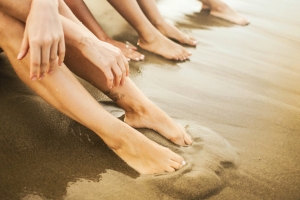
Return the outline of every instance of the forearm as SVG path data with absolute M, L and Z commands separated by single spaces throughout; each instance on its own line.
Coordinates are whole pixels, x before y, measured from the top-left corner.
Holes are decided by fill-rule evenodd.
M 62 23 L 65 35 L 66 35 L 66 39 L 68 39 L 68 37 L 76 37 L 76 34 L 73 33 L 77 33 L 77 37 L 79 32 L 84 35 L 96 36 L 87 28 L 87 27 L 81 23 L 81 22 L 73 13 L 67 5 L 63 0 L 59 0 L 59 12 L 62 17 Z M 93 17 L 91 14 L 91 19 L 93 19 Z M 96 20 L 95 23 L 97 23 Z
M 94 34 L 101 40 L 104 41 L 109 37 L 104 31 L 98 23 L 86 5 L 83 0 L 65 0 L 66 5 L 67 5 L 79 20 Z
M 68 45 L 74 46 L 77 48 L 79 48 L 81 43 L 84 38 L 93 37 L 95 37 L 90 31 L 82 27 L 73 21 L 61 15 L 61 19 L 63 27 L 64 34 L 65 36 L 65 43 Z M 74 34 L 75 33 L 77 34 Z

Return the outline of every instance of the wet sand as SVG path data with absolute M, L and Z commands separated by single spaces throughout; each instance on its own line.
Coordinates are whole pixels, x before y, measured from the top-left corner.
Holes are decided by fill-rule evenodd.
M 196 48 L 187 47 L 193 54 L 190 61 L 179 63 L 171 61 L 142 50 L 146 57 L 144 62 L 130 64 L 132 79 L 146 95 L 174 119 L 183 124 L 194 139 L 194 144 L 190 147 L 177 147 L 150 130 L 139 130 L 148 137 L 182 155 L 189 164 L 173 174 L 140 176 L 119 158 L 92 132 L 55 110 L 22 84 L 11 68 L 4 54 L 0 54 L 0 180 L 0 199 L 163 199 L 300 199 L 300 159 L 299 155 L 300 149 L 300 75 L 299 70 L 300 56 L 300 15 L 298 11 L 300 4 L 297 0 L 280 1 L 238 0 L 227 0 L 228 4 L 250 20 L 251 24 L 246 27 L 235 26 L 225 21 L 211 17 L 205 12 L 199 13 L 200 3 L 195 0 L 175 0 L 159 0 L 158 4 L 164 16 L 181 29 L 198 39 L 199 43 Z M 110 6 L 106 1 L 85 0 L 105 30 L 116 39 L 136 44 L 137 34 Z M 91 94 L 111 113 L 117 117 L 122 115 L 123 111 L 89 84 L 81 81 Z

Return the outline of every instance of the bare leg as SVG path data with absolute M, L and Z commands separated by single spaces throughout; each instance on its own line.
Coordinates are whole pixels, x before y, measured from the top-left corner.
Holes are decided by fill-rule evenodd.
M 210 10 L 210 14 L 214 16 L 228 21 L 239 25 L 248 25 L 249 23 L 249 21 L 245 18 L 240 15 L 229 7 L 228 5 L 223 2 L 219 0 L 200 0 L 202 3 L 203 4 L 202 9 L 205 9 Z
M 173 121 L 169 116 L 160 109 L 143 94 L 134 84 L 128 77 L 125 84 L 118 87 L 113 87 L 111 90 L 103 85 L 104 75 L 97 67 L 92 64 L 87 60 L 77 60 L 70 57 L 66 61 L 66 62 L 70 69 L 76 74 L 89 82 L 97 88 L 102 91 L 107 95 L 121 107 L 125 110 L 125 122 L 131 126 L 135 128 L 147 128 L 152 129 L 156 131 L 168 139 L 176 144 L 181 145 L 190 145 L 192 142 L 191 138 L 181 126 Z M 67 50 L 72 53 L 75 57 L 79 56 L 79 52 L 74 48 L 68 48 Z M 85 66 L 84 68 L 81 66 Z
M 114 40 L 107 35 L 102 28 L 98 23 L 86 5 L 83 0 L 65 0 L 65 2 L 80 21 L 92 32 L 101 40 L 109 43 L 119 48 L 126 57 L 132 60 L 138 61 L 144 59 L 144 55 L 143 55 L 136 51 L 138 49 L 132 45 L 128 45 L 118 41 Z
M 183 158 L 166 148 L 161 146 L 150 140 L 134 129 L 114 117 L 104 110 L 80 84 L 70 71 L 64 66 L 56 66 L 54 72 L 41 81 L 33 81 L 28 77 L 29 69 L 29 54 L 21 61 L 16 59 L 23 35 L 25 24 L 5 14 L 0 11 L 0 18 L 1 22 L 0 31 L 0 45 L 5 51 L 14 69 L 22 81 L 34 90 L 40 96 L 50 104 L 68 116 L 89 128 L 99 135 L 110 148 L 127 163 L 137 171 L 143 174 L 150 174 L 164 172 L 171 172 L 182 167 Z M 79 62 L 82 58 L 82 55 L 78 60 Z
M 176 40 L 183 44 L 186 44 L 192 46 L 196 46 L 197 42 L 197 40 L 183 33 L 172 24 L 166 22 L 160 13 L 157 7 L 155 0 L 137 0 L 137 1 L 144 13 L 152 24 L 164 35 L 169 38 Z
M 111 5 L 135 28 L 138 33 L 140 37 L 138 43 L 139 46 L 144 49 L 162 56 L 168 59 L 181 60 L 186 60 L 191 54 L 186 49 L 172 41 L 160 33 L 151 23 L 144 14 L 138 4 L 136 0 L 122 0 L 122 2 L 118 0 L 108 0 Z

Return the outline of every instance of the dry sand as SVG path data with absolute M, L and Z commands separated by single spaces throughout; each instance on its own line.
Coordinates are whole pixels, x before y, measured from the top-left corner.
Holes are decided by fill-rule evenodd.
M 175 173 L 156 176 L 141 176 L 129 167 L 119 158 L 92 132 L 61 114 L 38 97 L 21 83 L 11 68 L 4 54 L 0 55 L 0 192 L 0 199 L 69 199 L 73 200 L 94 199 L 231 199 L 300 199 L 300 144 L 300 74 L 299 70 L 300 56 L 300 15 L 298 10 L 300 6 L 299 0 L 226 0 L 231 6 L 250 20 L 252 25 L 245 27 L 236 26 L 210 16 L 204 12 L 199 13 L 200 3 L 195 0 L 159 0 L 158 4 L 164 16 L 180 28 L 199 40 L 197 48 L 188 48 L 193 54 L 189 62 L 177 63 L 141 50 L 146 56 L 145 62 L 131 63 L 131 77 L 143 92 L 174 119 L 187 126 L 187 131 L 193 136 L 195 143 L 190 147 L 176 147 L 150 130 L 140 130 L 150 138 L 182 155 L 189 164 Z M 85 0 L 97 19 L 108 33 L 116 39 L 136 43 L 138 34 L 103 0 Z M 123 111 L 88 84 L 82 81 L 85 86 L 98 101 L 110 112 L 116 116 L 122 115 Z

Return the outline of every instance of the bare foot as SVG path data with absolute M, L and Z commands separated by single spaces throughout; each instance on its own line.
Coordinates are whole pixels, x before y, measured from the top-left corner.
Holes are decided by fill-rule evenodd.
M 202 9 L 210 10 L 210 14 L 213 16 L 223 19 L 236 24 L 244 26 L 249 24 L 249 21 L 245 18 L 232 9 L 227 5 L 224 3 L 220 1 L 216 1 L 216 2 L 210 4 L 206 3 L 201 3 L 203 4 Z
M 176 40 L 181 43 L 184 44 L 190 45 L 191 46 L 195 46 L 197 45 L 197 41 L 196 39 L 191 37 L 187 35 L 182 32 L 172 24 L 164 21 L 163 24 L 161 24 L 155 25 L 158 30 L 164 35 L 169 38 Z
M 135 110 L 139 111 L 126 111 L 125 114 L 124 122 L 131 126 L 135 128 L 148 128 L 154 130 L 177 145 L 183 146 L 192 145 L 192 140 L 183 127 L 179 124 L 175 122 L 164 112 L 151 102 L 150 102 L 141 108 Z
M 114 40 L 110 38 L 107 38 L 106 42 L 107 42 L 119 48 L 125 57 L 131 60 L 137 61 L 141 61 L 144 60 L 145 56 L 142 54 L 136 51 L 138 49 L 132 45 L 127 44 Z
M 178 60 L 183 61 L 188 59 L 191 54 L 191 53 L 186 50 L 186 49 L 172 41 L 163 35 L 158 31 L 152 35 L 152 37 L 151 41 L 149 40 L 145 40 L 144 38 L 140 37 L 138 43 L 139 46 L 144 49 L 162 56 L 168 59 Z
M 119 122 L 120 127 L 113 126 L 118 129 L 118 133 L 110 135 L 110 137 L 119 137 L 115 140 L 109 139 L 107 143 L 117 155 L 123 159 L 126 163 L 138 172 L 142 174 L 155 174 L 167 172 L 173 172 L 181 168 L 185 163 L 184 159 L 180 156 L 169 149 L 158 144 L 149 139 L 145 136 L 139 132 L 125 124 L 121 122 Z
M 202 3 L 202 8 L 200 9 L 205 10 L 210 10 L 210 6 L 208 4 Z

